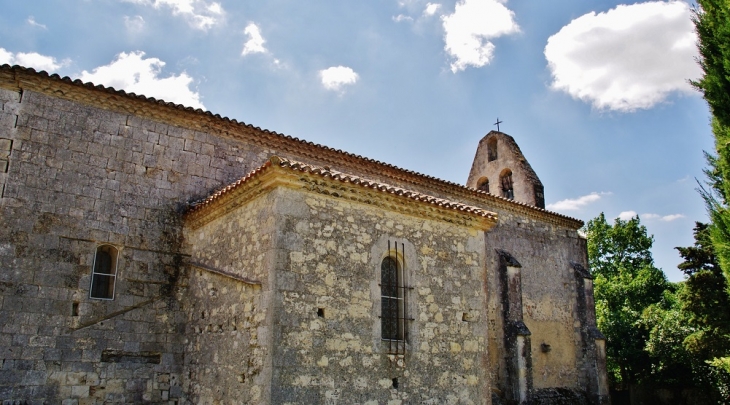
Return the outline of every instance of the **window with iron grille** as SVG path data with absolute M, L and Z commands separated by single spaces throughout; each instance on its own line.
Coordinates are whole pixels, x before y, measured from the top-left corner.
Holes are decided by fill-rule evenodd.
M 385 257 L 381 263 L 381 278 L 380 282 L 381 292 L 381 339 L 388 343 L 386 347 L 389 353 L 400 354 L 405 353 L 405 344 L 408 338 L 408 331 L 406 322 L 410 320 L 407 316 L 407 294 L 409 287 L 405 286 L 403 263 L 401 257 L 404 245 L 395 243 L 394 254 Z M 389 241 L 388 251 L 391 252 L 391 242 Z
M 403 319 L 404 296 L 403 291 L 401 270 L 396 259 L 390 256 L 383 259 L 381 266 L 381 333 L 383 339 L 399 340 L 403 340 L 404 336 Z
M 114 299 L 118 252 L 118 249 L 110 245 L 102 245 L 97 247 L 94 259 L 91 281 L 90 292 L 90 298 L 97 299 L 105 299 L 110 300 Z

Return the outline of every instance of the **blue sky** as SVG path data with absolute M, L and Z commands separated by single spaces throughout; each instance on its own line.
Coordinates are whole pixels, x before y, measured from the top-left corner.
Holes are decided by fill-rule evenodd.
M 703 180 L 703 150 L 712 150 L 709 109 L 686 80 L 700 77 L 690 16 L 692 4 L 680 1 L 625 3 L 613 1 L 556 0 L 552 1 L 488 0 L 259 1 L 193 0 L 0 0 L 0 63 L 19 64 L 204 109 L 254 125 L 366 156 L 457 183 L 465 183 L 479 139 L 502 120 L 501 130 L 514 137 L 544 184 L 549 209 L 587 221 L 604 211 L 608 218 L 638 216 L 656 238 L 653 251 L 656 263 L 674 282 L 683 278 L 675 266 L 681 261 L 673 247 L 691 245 L 693 223 L 707 218 L 695 179 Z

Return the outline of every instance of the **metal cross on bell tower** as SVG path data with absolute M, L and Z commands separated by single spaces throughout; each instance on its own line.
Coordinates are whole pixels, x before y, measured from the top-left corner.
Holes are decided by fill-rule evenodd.
M 497 131 L 500 132 L 499 125 L 500 124 L 504 122 L 502 121 L 500 121 L 498 117 L 496 123 L 492 124 L 497 126 Z

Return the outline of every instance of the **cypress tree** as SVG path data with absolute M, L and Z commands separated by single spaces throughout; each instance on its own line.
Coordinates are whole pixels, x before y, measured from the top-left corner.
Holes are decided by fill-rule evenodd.
M 691 83 L 702 93 L 710 108 L 712 115 L 712 127 L 715 140 L 715 156 L 708 156 L 709 169 L 705 171 L 708 175 L 710 189 L 701 188 L 701 192 L 706 202 L 711 221 L 710 236 L 714 250 L 726 280 L 730 280 L 730 207 L 728 201 L 730 194 L 730 0 L 698 0 L 693 19 L 698 37 L 699 61 L 704 73 L 701 79 Z M 716 358 L 714 364 L 730 373 L 730 357 L 726 352 L 723 357 Z M 730 336 L 725 335 L 723 339 L 728 340 Z

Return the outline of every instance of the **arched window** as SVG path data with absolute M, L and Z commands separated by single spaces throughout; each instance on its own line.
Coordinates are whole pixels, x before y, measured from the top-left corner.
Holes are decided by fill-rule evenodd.
M 497 138 L 493 138 L 488 141 L 487 147 L 488 149 L 488 162 L 492 161 L 497 160 L 498 156 L 497 147 Z
M 481 191 L 485 191 L 485 192 L 489 193 L 489 182 L 488 178 L 484 177 L 480 179 L 479 178 L 477 189 Z
M 508 168 L 501 174 L 500 179 L 502 196 L 509 199 L 514 199 L 514 194 L 512 177 L 512 173 Z
M 399 265 L 397 258 L 390 256 L 384 258 L 381 264 L 381 335 L 382 339 L 391 340 L 404 340 L 405 331 L 404 330 L 404 295 L 402 266 Z
M 118 251 L 114 246 L 108 245 L 102 245 L 97 248 L 95 255 L 91 280 L 90 294 L 90 298 L 99 299 L 114 299 L 114 295 L 116 276 L 116 269 L 117 265 Z

